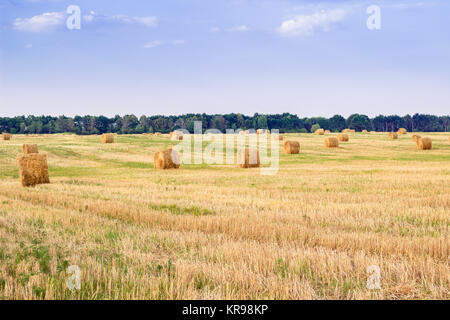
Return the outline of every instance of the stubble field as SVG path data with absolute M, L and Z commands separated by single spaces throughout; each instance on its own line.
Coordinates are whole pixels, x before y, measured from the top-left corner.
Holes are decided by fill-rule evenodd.
M 240 169 L 230 165 L 186 165 L 177 170 L 154 171 L 153 152 L 175 144 L 165 136 L 119 135 L 114 144 L 102 144 L 98 136 L 52 135 L 14 135 L 10 141 L 0 141 L 0 299 L 450 299 L 449 235 L 450 225 L 450 146 L 447 133 L 426 133 L 433 141 L 433 150 L 419 151 L 411 140 L 411 134 L 400 135 L 398 140 L 388 140 L 387 133 L 365 134 L 350 134 L 350 143 L 341 143 L 338 149 L 326 149 L 323 144 L 324 137 L 311 134 L 288 134 L 285 139 L 301 141 L 301 152 L 295 155 L 280 154 L 280 170 L 275 176 L 262 176 L 259 169 Z M 37 143 L 41 152 L 47 152 L 51 184 L 25 188 L 20 185 L 16 160 L 24 143 Z M 68 290 L 66 268 L 76 264 L 81 270 L 81 290 Z M 368 266 L 380 267 L 380 290 L 367 289 Z

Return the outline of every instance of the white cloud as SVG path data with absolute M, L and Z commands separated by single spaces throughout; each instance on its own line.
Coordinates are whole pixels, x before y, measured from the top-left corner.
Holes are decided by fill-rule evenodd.
M 329 31 L 332 25 L 344 20 L 347 14 L 347 11 L 342 9 L 333 9 L 335 10 L 317 12 L 310 15 L 297 15 L 287 20 L 283 21 L 281 25 L 278 29 L 278 31 L 281 35 L 288 36 L 306 36 L 313 35 L 317 31 Z
M 228 29 L 227 31 L 232 32 L 245 32 L 249 30 L 249 28 L 245 25 L 238 25 L 240 26 L 235 26 Z
M 140 25 L 146 27 L 156 27 L 158 23 L 158 18 L 153 16 L 131 17 L 124 15 L 106 15 L 98 14 L 93 11 L 90 11 L 89 14 L 82 16 L 85 22 L 89 23 L 97 21 L 110 22 L 115 22 L 127 24 L 131 24 Z
M 158 20 L 157 18 L 152 16 L 147 16 L 149 17 L 135 17 L 132 19 L 133 21 L 134 22 L 142 25 L 148 27 L 153 27 L 157 26 Z
M 172 43 L 172 45 L 176 46 L 185 44 L 185 40 L 173 40 Z
M 144 44 L 144 48 L 148 49 L 157 47 L 162 45 L 163 43 L 162 41 L 156 40 L 154 41 L 148 42 Z
M 27 44 L 26 43 L 25 48 L 28 49 L 32 48 L 33 45 L 31 44 Z
M 156 40 L 149 42 L 148 42 L 144 44 L 144 48 L 149 49 L 157 47 L 164 45 L 168 45 L 177 46 L 183 45 L 187 42 L 185 40 L 181 40 L 177 39 L 177 40 L 166 41 Z
M 222 30 L 218 27 L 213 27 L 208 30 L 211 32 L 219 32 Z
M 55 29 L 62 25 L 63 25 L 65 15 L 61 12 L 50 12 L 48 13 L 44 13 L 40 15 L 34 16 L 30 18 L 16 18 L 13 23 L 13 26 L 15 30 L 27 32 L 39 32 L 50 31 Z

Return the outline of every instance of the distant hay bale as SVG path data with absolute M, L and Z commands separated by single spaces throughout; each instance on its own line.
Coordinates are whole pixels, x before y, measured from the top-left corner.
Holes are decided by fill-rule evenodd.
M 400 134 L 407 134 L 407 130 L 404 128 L 399 128 L 397 133 Z
M 332 132 L 329 130 L 325 130 L 324 134 L 325 133 L 326 134 L 330 134 Z
M 350 132 L 350 129 L 344 129 L 340 132 L 345 133 L 346 133 Z
M 375 134 L 377 132 L 375 131 L 370 131 L 371 134 Z
M 356 132 L 355 129 L 350 129 L 349 132 L 351 133 L 355 133 Z
M 315 132 L 315 134 L 320 135 L 324 135 L 325 133 L 324 129 L 317 129 Z
M 300 151 L 300 144 L 298 141 L 294 141 L 287 140 L 284 144 L 284 152 L 287 154 L 298 154 Z
M 43 184 L 50 183 L 48 169 L 46 154 L 30 153 L 32 154 L 24 154 L 19 156 L 18 158 L 19 174 L 22 186 L 25 187 L 34 186 L 38 184 Z
M 2 140 L 10 140 L 12 136 L 11 134 L 7 133 L 2 133 Z
M 362 133 L 368 133 L 368 131 L 364 129 L 363 131 L 362 129 Z
M 279 141 L 283 141 L 284 139 L 284 137 L 282 135 L 278 134 L 279 135 L 275 138 L 278 139 Z
M 255 133 L 259 134 L 263 134 L 264 132 L 264 130 L 262 129 L 257 129 L 257 132 Z
M 157 151 L 154 156 L 154 168 L 157 169 L 178 169 L 180 166 L 180 156 L 177 150 L 172 149 L 169 149 L 165 150 Z
M 347 134 L 341 133 L 342 134 L 338 134 L 338 141 L 347 142 L 349 141 L 349 136 Z
M 237 159 L 239 168 L 253 168 L 260 167 L 260 161 L 259 150 L 256 149 L 242 148 L 238 150 L 238 155 Z
M 389 135 L 389 139 L 397 139 L 398 138 L 398 134 L 394 132 L 390 132 Z
M 155 134 L 156 136 L 160 136 L 162 134 L 160 132 L 156 132 Z
M 183 133 L 180 131 L 175 131 L 170 134 L 170 138 L 172 141 L 176 141 L 183 140 Z
M 325 142 L 325 146 L 329 148 L 335 148 L 339 147 L 339 143 L 338 138 L 334 137 L 328 137 L 330 138 L 326 138 L 324 142 Z
M 24 154 L 28 154 L 39 153 L 37 144 L 24 144 L 22 148 Z
M 432 149 L 432 140 L 429 138 L 426 137 L 418 139 L 417 144 L 419 150 L 428 150 Z
M 412 137 L 412 141 L 417 143 L 418 141 L 421 137 L 420 135 L 415 135 L 415 133 Z
M 114 143 L 115 136 L 113 135 L 115 134 L 109 133 L 104 133 L 106 134 L 102 134 L 101 137 L 102 143 Z

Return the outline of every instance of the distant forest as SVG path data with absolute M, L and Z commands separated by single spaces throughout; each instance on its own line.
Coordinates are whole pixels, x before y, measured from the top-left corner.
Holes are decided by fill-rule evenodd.
M 34 116 L 0 117 L 0 132 L 8 132 L 14 134 L 42 134 L 71 132 L 79 135 L 98 134 L 109 132 L 128 134 L 137 134 L 151 132 L 167 133 L 177 129 L 186 129 L 193 133 L 194 121 L 202 121 L 203 130 L 215 128 L 224 133 L 226 129 L 279 129 L 281 133 L 292 132 L 313 132 L 319 128 L 336 132 L 346 128 L 355 129 L 356 131 L 371 130 L 388 132 L 404 128 L 411 132 L 415 131 L 436 132 L 447 132 L 450 125 L 450 117 L 420 114 L 401 116 L 394 115 L 386 116 L 381 115 L 371 118 L 362 114 L 353 114 L 346 119 L 340 115 L 335 115 L 330 118 L 319 117 L 307 118 L 300 118 L 296 115 L 288 113 L 270 115 L 256 114 L 249 116 L 234 113 L 224 115 L 190 114 L 175 116 L 142 116 L 138 118 L 134 115 L 116 116 L 112 118 L 101 116 L 80 116 L 70 117 Z

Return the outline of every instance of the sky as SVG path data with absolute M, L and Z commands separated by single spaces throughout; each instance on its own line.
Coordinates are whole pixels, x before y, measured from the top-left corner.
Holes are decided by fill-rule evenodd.
M 224 114 L 233 112 L 251 115 L 255 113 L 271 114 L 289 112 L 303 117 L 359 114 L 378 115 L 425 113 L 448 116 L 450 108 L 450 0 L 330 0 L 326 1 L 296 0 L 20 0 L 0 0 L 0 116 L 33 115 L 100 115 L 113 116 L 117 114 L 174 115 L 190 113 Z M 80 8 L 80 29 L 69 29 L 66 23 L 75 21 L 67 10 L 72 4 Z M 373 20 L 366 9 L 375 4 L 380 10 L 380 20 Z M 368 28 L 367 20 L 380 21 L 378 29 Z

